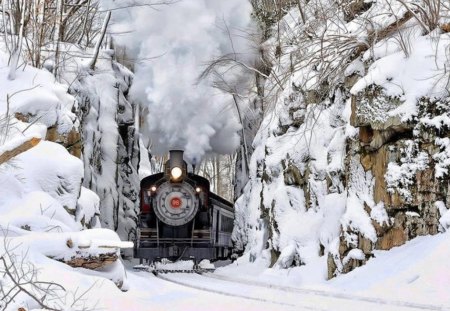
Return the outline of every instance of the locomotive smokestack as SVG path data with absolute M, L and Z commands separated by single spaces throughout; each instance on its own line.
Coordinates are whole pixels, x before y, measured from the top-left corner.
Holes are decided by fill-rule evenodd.
M 183 156 L 183 151 L 181 150 L 172 150 L 170 151 L 169 160 L 169 169 L 172 181 L 180 181 L 185 174 L 186 174 L 184 165 Z
M 176 166 L 182 168 L 183 166 L 183 155 L 184 151 L 182 150 L 171 150 L 170 152 L 169 159 L 169 163 L 170 169 L 171 169 Z

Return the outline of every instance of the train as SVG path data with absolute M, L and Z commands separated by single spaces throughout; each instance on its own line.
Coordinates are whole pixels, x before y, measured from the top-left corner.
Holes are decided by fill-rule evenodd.
M 137 234 L 134 250 L 134 257 L 139 259 L 141 263 L 153 263 L 162 259 L 173 261 L 188 259 L 198 263 L 204 259 L 212 261 L 229 258 L 232 251 L 232 241 L 231 236 L 233 228 L 234 216 L 233 204 L 210 190 L 210 182 L 206 178 L 189 171 L 187 164 L 183 157 L 183 150 L 170 150 L 169 158 L 165 163 L 163 172 L 151 175 L 142 179 L 140 185 L 140 210 Z

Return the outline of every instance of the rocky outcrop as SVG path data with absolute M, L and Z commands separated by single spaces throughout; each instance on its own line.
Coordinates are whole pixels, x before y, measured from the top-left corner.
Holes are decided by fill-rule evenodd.
M 448 96 L 448 68 L 446 24 L 434 25 L 433 31 L 425 31 L 413 13 L 400 2 L 392 2 L 388 12 L 382 2 L 349 1 L 333 2 L 302 1 L 280 20 L 274 34 L 261 45 L 273 66 L 264 81 L 263 95 L 264 118 L 253 141 L 254 151 L 250 161 L 249 179 L 236 203 L 236 219 L 233 237 L 240 251 L 249 253 L 249 261 L 264 258 L 269 266 L 285 268 L 296 265 L 305 265 L 323 255 L 328 256 L 328 278 L 347 272 L 363 264 L 373 256 L 375 250 L 388 250 L 420 235 L 435 234 L 450 227 L 441 217 L 450 205 L 449 175 L 450 163 L 450 100 Z M 403 27 L 412 27 L 419 30 L 406 39 Z M 343 26 L 329 27 L 331 21 Z M 378 19 L 383 15 L 393 18 Z
M 128 92 L 132 82 L 133 74 L 123 66 L 115 62 L 112 58 L 112 51 L 105 51 L 103 57 L 98 61 L 95 72 L 81 72 L 77 80 L 72 85 L 70 91 L 78 99 L 83 147 L 82 153 L 85 166 L 83 185 L 97 194 L 100 198 L 100 220 L 103 227 L 116 231 L 123 240 L 132 240 L 136 232 L 139 180 L 138 172 L 139 164 L 139 135 L 135 127 L 135 120 L 136 104 L 128 100 Z
M 41 139 L 36 137 L 32 137 L 30 138 L 26 138 L 14 143 L 7 144 L 0 147 L 0 165 L 8 161 L 18 155 L 30 149 L 38 144 L 41 140 Z
M 376 205 L 382 204 L 388 216 L 387 222 L 381 223 L 371 217 L 371 221 L 377 237 L 376 241 L 371 241 L 359 232 L 344 226 L 341 236 L 338 256 L 330 256 L 328 278 L 332 277 L 338 273 L 346 273 L 363 264 L 372 256 L 373 250 L 388 250 L 418 236 L 437 234 L 441 228 L 439 220 L 442 215 L 435 202 L 444 202 L 446 206 L 450 206 L 449 196 L 450 180 L 449 173 L 438 175 L 435 167 L 440 164 L 438 155 L 441 149 L 435 142 L 450 136 L 448 124 L 444 122 L 450 115 L 448 110 L 450 99 L 445 99 L 440 104 L 425 98 L 421 100 L 419 116 L 412 121 L 405 122 L 398 117 L 392 117 L 381 120 L 375 115 L 370 115 L 360 107 L 369 102 L 374 108 L 374 101 L 382 102 L 393 107 L 398 106 L 398 101 L 379 94 L 374 98 L 372 91 L 352 98 L 352 113 L 351 124 L 359 129 L 359 140 L 350 143 L 350 149 L 355 151 L 348 154 L 347 157 L 357 157 L 362 167 L 373 176 L 373 200 Z M 349 253 L 354 249 L 361 250 L 364 255 L 359 259 L 345 260 Z M 344 235 L 357 235 L 357 242 L 352 245 L 345 240 Z M 371 216 L 372 208 L 366 205 L 366 213 Z M 379 111 L 386 115 L 391 109 Z
M 63 145 L 69 152 L 71 154 L 81 159 L 82 143 L 80 130 L 78 124 L 78 119 L 70 130 L 66 130 L 62 131 L 58 123 L 51 125 L 47 129 L 45 140 L 57 143 Z M 18 112 L 15 114 L 15 118 L 23 122 L 30 123 L 34 123 L 39 120 L 40 117 L 29 113 L 25 114 Z M 77 107 L 74 105 L 74 109 Z
M 56 127 L 51 127 L 47 129 L 47 133 L 45 139 L 46 140 L 58 143 L 64 146 L 69 152 L 71 154 L 81 159 L 82 149 L 82 143 L 81 134 L 79 129 L 73 128 L 68 132 L 63 134 L 59 133 Z

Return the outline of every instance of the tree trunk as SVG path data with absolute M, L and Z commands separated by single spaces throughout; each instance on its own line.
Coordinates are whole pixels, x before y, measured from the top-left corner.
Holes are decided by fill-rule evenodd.
M 19 37 L 14 47 L 14 49 L 11 60 L 9 73 L 8 74 L 8 79 L 10 80 L 14 80 L 16 76 L 16 71 L 20 57 L 21 51 L 22 51 L 23 39 L 24 28 L 25 18 L 25 12 L 26 10 L 25 1 L 22 1 L 22 6 L 19 30 Z M 18 2 L 18 7 L 20 7 L 19 3 Z
M 111 15 L 111 11 L 108 11 L 104 21 L 102 29 L 99 40 L 97 42 L 95 48 L 94 56 L 89 66 L 91 70 L 94 70 L 95 69 L 95 65 L 98 57 L 100 48 L 103 40 L 105 36 L 107 28 Z
M 55 25 L 55 29 L 54 40 L 56 44 L 55 53 L 55 61 L 53 71 L 55 78 L 57 77 L 57 73 L 59 65 L 60 43 L 62 34 L 62 23 L 64 8 L 64 0 L 57 0 L 56 12 L 57 16 L 56 22 Z

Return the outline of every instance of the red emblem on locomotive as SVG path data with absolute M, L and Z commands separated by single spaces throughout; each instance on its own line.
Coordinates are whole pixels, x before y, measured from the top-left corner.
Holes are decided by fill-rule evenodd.
M 181 199 L 177 197 L 175 197 L 171 199 L 171 207 L 173 208 L 177 208 L 181 207 L 182 203 Z

